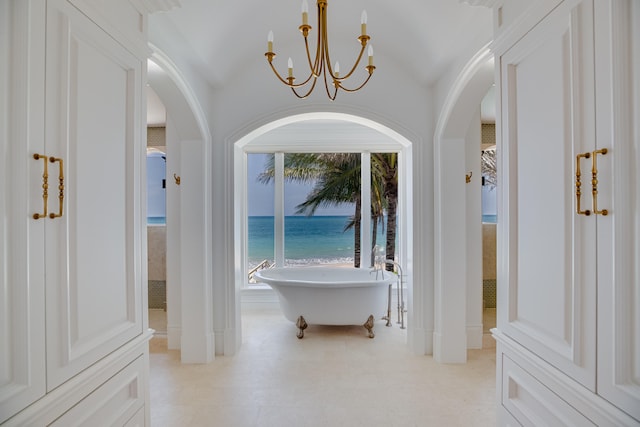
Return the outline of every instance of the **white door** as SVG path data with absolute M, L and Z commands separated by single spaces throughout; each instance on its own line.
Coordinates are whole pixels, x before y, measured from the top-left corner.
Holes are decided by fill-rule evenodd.
M 44 214 L 43 188 L 46 163 L 46 158 L 35 160 L 34 153 L 43 154 L 43 101 L 44 3 L 40 1 L 0 0 L 0 219 L 0 324 L 0 423 L 45 394 L 44 302 L 44 218 L 33 219 L 33 213 Z
M 502 266 L 498 279 L 507 285 L 505 294 L 499 296 L 498 328 L 517 342 L 595 392 L 596 272 L 595 215 L 577 214 L 576 183 L 578 164 L 581 170 L 581 210 L 590 209 L 590 180 L 591 160 L 578 156 L 595 151 L 595 136 L 593 16 L 593 0 L 581 2 L 568 0 L 563 2 L 500 58 L 503 139 L 509 141 L 501 147 L 499 168 L 503 175 L 500 186 L 503 212 L 499 225 L 499 248 Z
M 142 79 L 143 63 L 65 0 L 51 0 L 47 2 L 45 146 L 48 155 L 54 158 L 49 167 L 51 178 L 50 211 L 60 217 L 47 220 L 46 232 L 47 364 L 47 387 L 49 391 L 143 332 L 141 284 L 142 276 L 141 248 L 140 217 L 141 213 L 140 174 L 142 161 L 141 132 L 138 127 L 143 84 Z

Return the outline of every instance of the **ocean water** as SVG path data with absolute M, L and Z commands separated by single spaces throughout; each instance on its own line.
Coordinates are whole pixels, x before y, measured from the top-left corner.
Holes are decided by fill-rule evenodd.
M 324 263 L 353 263 L 354 257 L 354 229 L 343 231 L 349 220 L 349 216 L 286 216 L 285 221 L 285 260 L 287 265 L 298 265 Z M 274 218 L 270 216 L 251 216 L 248 220 L 248 263 L 250 268 L 265 260 L 274 261 Z M 384 247 L 385 237 L 379 226 L 377 244 Z
M 493 215 L 483 214 L 482 217 L 482 222 L 485 223 L 497 223 L 497 215 Z
M 162 216 L 163 217 L 147 217 L 147 224 L 150 225 L 166 225 L 166 217 Z

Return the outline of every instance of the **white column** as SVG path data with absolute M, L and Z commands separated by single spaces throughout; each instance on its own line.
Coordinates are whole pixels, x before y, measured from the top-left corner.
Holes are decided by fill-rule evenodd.
M 471 173 L 471 180 L 466 186 L 466 203 L 465 207 L 466 219 L 466 267 L 467 299 L 466 324 L 467 344 L 468 348 L 482 348 L 483 323 L 482 312 L 483 285 L 482 276 L 482 246 L 481 179 L 481 127 L 480 112 L 479 108 L 471 121 L 465 138 L 466 152 L 466 174 Z
M 206 224 L 204 188 L 205 164 L 205 149 L 202 141 L 182 141 L 180 145 L 181 153 L 181 181 L 180 185 L 181 199 L 181 240 L 180 247 L 182 282 L 182 316 L 181 359 L 182 363 L 208 363 L 214 359 L 214 342 L 212 308 L 212 289 L 207 280 L 206 265 L 209 261 L 206 256 Z
M 181 296 L 181 266 L 180 243 L 181 236 L 180 225 L 180 212 L 181 208 L 180 193 L 180 187 L 176 182 L 173 175 L 180 176 L 180 148 L 177 130 L 172 119 L 168 116 L 166 125 L 165 138 L 167 150 L 166 187 L 166 213 L 167 231 L 166 248 L 167 320 L 167 337 L 169 349 L 180 349 L 182 311 Z
M 461 138 L 455 139 L 443 140 L 439 148 L 440 164 L 448 166 L 438 171 L 443 190 L 436 194 L 436 204 L 441 206 L 442 214 L 437 213 L 435 226 L 436 244 L 436 274 L 434 302 L 435 320 L 433 343 L 435 361 L 442 363 L 465 363 L 467 347 L 466 338 L 466 226 L 460 226 L 466 223 L 465 204 L 465 163 L 459 160 L 465 157 L 465 141 Z

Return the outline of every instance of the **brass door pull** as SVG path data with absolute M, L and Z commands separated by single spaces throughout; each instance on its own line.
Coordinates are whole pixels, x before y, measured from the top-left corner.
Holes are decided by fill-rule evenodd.
M 602 149 L 593 151 L 592 162 L 592 201 L 593 213 L 597 215 L 601 215 L 605 216 L 609 214 L 608 209 L 598 210 L 597 203 L 597 193 L 598 195 L 597 186 L 598 182 L 597 177 L 598 172 L 597 167 L 597 154 L 606 155 L 608 151 L 605 147 Z
M 48 192 L 48 170 L 47 157 L 43 155 L 35 153 L 32 157 L 36 160 L 44 159 L 44 165 L 42 179 L 42 185 L 43 191 L 42 195 L 43 201 L 43 214 L 37 213 L 33 213 L 33 218 L 36 220 L 47 216 Z
M 53 213 L 53 212 L 49 214 L 49 218 L 53 219 L 63 216 L 64 187 L 64 180 L 63 165 L 63 161 L 61 158 L 49 157 L 49 161 L 52 163 L 59 162 L 59 183 L 58 187 L 59 191 L 59 213 L 57 214 Z
M 578 154 L 576 157 L 576 183 L 575 181 L 576 189 L 576 208 L 577 214 L 587 216 L 591 215 L 591 211 L 587 209 L 588 210 L 581 210 L 581 176 L 580 162 L 581 158 L 589 159 L 591 157 L 591 153 L 587 152 L 588 153 Z

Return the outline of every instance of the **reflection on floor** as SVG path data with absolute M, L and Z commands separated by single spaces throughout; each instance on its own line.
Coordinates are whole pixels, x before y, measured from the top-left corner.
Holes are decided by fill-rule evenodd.
M 151 341 L 151 423 L 154 427 L 167 426 L 474 426 L 492 426 L 496 424 L 495 405 L 495 347 L 468 351 L 468 363 L 459 365 L 437 364 L 431 356 L 419 356 L 411 353 L 406 344 L 406 331 L 395 325 L 386 328 L 380 319 L 375 326 L 376 337 L 370 340 L 362 326 L 328 326 L 310 325 L 303 339 L 296 338 L 297 329 L 276 310 L 243 313 L 243 345 L 235 357 L 217 356 L 212 363 L 205 365 L 181 365 L 179 351 L 167 351 L 165 335 L 156 335 Z M 488 335 L 484 342 L 490 345 L 493 341 Z

